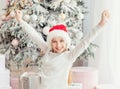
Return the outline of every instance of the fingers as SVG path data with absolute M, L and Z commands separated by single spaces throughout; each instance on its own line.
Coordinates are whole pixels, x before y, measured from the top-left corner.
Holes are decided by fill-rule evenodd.
M 109 11 L 108 10 L 104 10 L 102 14 L 102 21 L 106 23 L 108 20 L 110 16 Z
M 109 11 L 108 10 L 104 10 L 103 13 L 103 17 L 105 18 L 109 18 L 110 16 Z
M 100 26 L 104 26 L 107 21 L 108 23 L 108 18 L 109 20 L 110 15 L 108 10 L 104 10 L 102 13 L 101 18 L 101 20 L 99 24 Z

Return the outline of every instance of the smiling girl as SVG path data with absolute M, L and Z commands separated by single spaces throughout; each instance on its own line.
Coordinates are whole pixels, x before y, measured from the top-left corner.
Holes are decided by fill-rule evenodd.
M 70 47 L 71 42 L 70 38 L 68 34 L 68 31 L 65 25 L 61 24 L 56 25 L 52 27 L 49 29 L 49 33 L 47 37 L 47 42 L 45 42 L 42 38 L 39 33 L 36 32 L 34 28 L 33 28 L 24 21 L 22 19 L 22 12 L 18 10 L 16 10 L 16 18 L 18 22 L 19 22 L 23 29 L 29 36 L 44 52 L 45 53 L 43 57 L 42 58 L 42 64 L 41 69 L 39 73 L 41 77 L 41 82 L 40 84 L 41 88 L 39 89 L 68 89 L 68 78 L 69 72 L 71 68 L 73 63 L 77 58 L 89 45 L 95 38 L 100 31 L 102 30 L 101 27 L 103 27 L 107 21 L 105 20 L 109 18 L 109 14 L 108 11 L 104 10 L 101 16 L 101 19 L 97 26 L 93 29 L 91 31 L 85 38 L 81 40 L 79 44 L 73 49 L 72 50 L 68 50 Z

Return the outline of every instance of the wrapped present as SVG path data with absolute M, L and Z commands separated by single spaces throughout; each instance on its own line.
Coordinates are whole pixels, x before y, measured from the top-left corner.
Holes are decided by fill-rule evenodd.
M 96 86 L 96 89 L 120 89 L 120 86 L 118 86 L 111 84 L 98 84 L 100 85 Z
M 82 84 L 80 83 L 71 83 L 68 87 L 68 89 L 82 89 Z
M 0 89 L 13 89 L 10 87 L 0 87 Z
M 72 73 L 72 77 L 73 83 L 82 83 L 83 87 L 82 85 L 83 88 L 81 89 L 95 89 L 98 84 L 98 70 L 94 68 L 88 67 L 74 67 L 71 69 Z
M 41 78 L 37 73 L 31 72 L 25 72 L 22 76 L 21 74 L 20 83 L 20 89 L 40 89 Z
M 20 78 L 21 74 L 25 71 L 24 67 L 23 69 L 13 69 L 9 71 L 11 71 L 10 74 L 10 84 L 12 88 L 13 89 L 20 89 L 19 86 L 20 88 L 20 83 L 19 85 L 20 81 Z
M 13 89 L 20 89 L 19 86 L 19 77 L 11 77 L 10 80 L 10 84 L 12 88 Z

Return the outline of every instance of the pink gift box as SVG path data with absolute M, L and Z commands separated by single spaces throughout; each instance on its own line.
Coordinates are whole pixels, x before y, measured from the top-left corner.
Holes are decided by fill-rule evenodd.
M 72 67 L 71 72 L 72 70 L 72 75 L 73 83 L 82 83 L 83 89 L 95 89 L 98 84 L 98 70 L 94 68 L 88 67 Z
M 19 77 L 11 77 L 10 82 L 10 86 L 11 84 L 12 89 L 19 89 Z

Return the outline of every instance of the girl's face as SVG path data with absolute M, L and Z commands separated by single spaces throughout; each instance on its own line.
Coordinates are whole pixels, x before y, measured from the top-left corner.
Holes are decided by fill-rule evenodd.
M 65 41 L 62 37 L 59 36 L 57 37 L 52 38 L 51 43 L 52 51 L 55 53 L 61 53 L 65 51 L 66 51 L 67 47 L 67 45 Z

